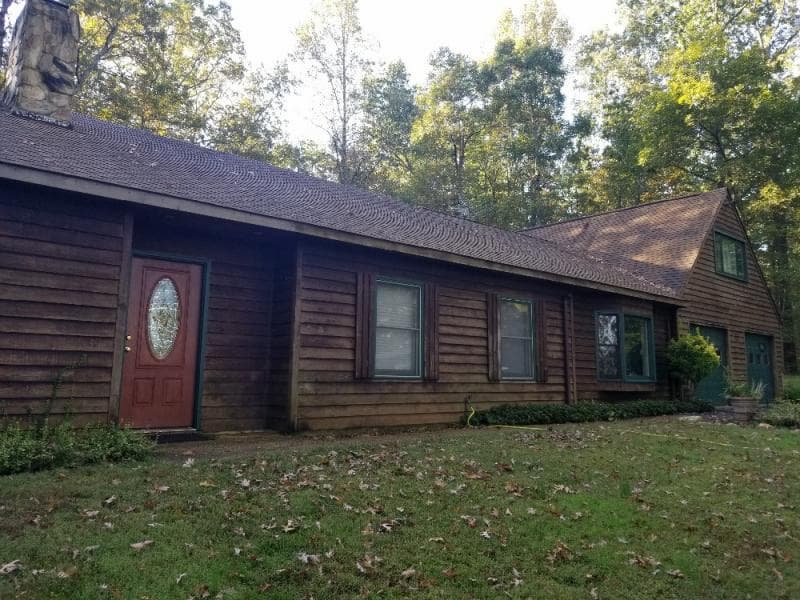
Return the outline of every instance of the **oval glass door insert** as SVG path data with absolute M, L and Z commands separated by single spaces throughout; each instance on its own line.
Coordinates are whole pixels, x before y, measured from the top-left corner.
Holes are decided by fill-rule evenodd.
M 170 278 L 164 277 L 158 281 L 153 289 L 148 305 L 147 314 L 147 330 L 149 345 L 153 356 L 160 360 L 165 359 L 173 350 L 178 334 L 180 323 L 180 301 L 177 289 Z

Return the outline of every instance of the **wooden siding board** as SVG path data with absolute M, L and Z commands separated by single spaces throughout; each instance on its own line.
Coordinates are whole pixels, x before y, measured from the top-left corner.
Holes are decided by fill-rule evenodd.
M 506 402 L 564 401 L 564 382 L 560 300 L 552 285 L 375 252 L 366 257 L 361 250 L 313 241 L 304 252 L 301 314 L 301 359 L 298 366 L 299 427 L 314 428 L 455 422 L 465 411 L 465 403 L 478 402 L 483 406 Z M 371 301 L 364 274 L 374 277 L 383 276 L 425 284 L 428 299 L 432 284 L 436 286 L 435 316 L 427 313 L 425 327 L 438 320 L 438 376 L 437 380 L 382 380 L 359 374 L 356 357 L 370 344 L 358 342 L 354 350 L 347 341 L 331 343 L 331 339 L 362 339 Z M 546 299 L 547 319 L 542 328 L 555 342 L 555 347 L 548 347 L 542 357 L 551 376 L 546 384 L 534 382 L 507 382 L 493 383 L 488 380 L 488 345 L 487 296 L 489 292 L 522 294 L 534 300 Z M 308 294 L 308 289 L 337 291 L 330 294 Z M 426 312 L 433 308 L 427 303 Z
M 105 420 L 108 411 L 111 386 L 118 283 L 123 256 L 124 214 L 118 207 L 103 209 L 75 195 L 44 192 L 28 186 L 4 184 L 0 207 L 0 382 L 0 414 L 12 417 L 35 417 L 49 410 L 54 414 L 71 414 L 77 420 Z
M 729 368 L 736 379 L 745 380 L 747 371 L 745 343 L 745 333 L 761 333 L 773 338 L 773 363 L 776 394 L 781 389 L 783 356 L 782 328 L 752 248 L 747 244 L 747 281 L 739 281 L 716 273 L 713 231 L 717 230 L 740 239 L 746 239 L 746 234 L 732 204 L 727 202 L 721 207 L 713 227 L 701 250 L 683 293 L 686 306 L 679 309 L 677 323 L 678 333 L 687 332 L 692 324 L 715 326 L 727 330 Z
M 289 335 L 281 335 L 289 312 L 286 282 L 292 275 L 292 267 L 286 263 L 287 248 L 267 236 L 227 235 L 207 223 L 193 220 L 179 221 L 168 228 L 160 222 L 159 213 L 137 212 L 134 251 L 164 253 L 210 262 L 202 390 L 200 405 L 200 428 L 205 431 L 284 429 L 287 416 L 288 398 L 282 383 L 285 379 L 281 358 L 289 339 Z

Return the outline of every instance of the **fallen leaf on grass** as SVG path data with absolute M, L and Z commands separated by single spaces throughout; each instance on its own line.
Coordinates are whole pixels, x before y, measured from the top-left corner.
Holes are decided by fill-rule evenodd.
M 176 579 L 176 584 L 180 584 L 183 579 L 189 574 L 185 572 L 180 574 L 179 574 L 177 578 Z
M 135 550 L 139 551 L 155 543 L 151 540 L 145 540 L 140 542 L 130 544 L 131 548 Z
M 304 564 L 312 564 L 316 565 L 320 564 L 320 556 L 313 554 L 308 554 L 302 551 L 298 552 L 296 556 L 298 560 Z
M 491 474 L 487 472 L 482 470 L 471 472 L 465 472 L 464 475 L 467 479 L 478 480 L 485 480 L 491 478 Z
M 416 575 L 417 573 L 414 567 L 411 567 L 407 569 L 403 571 L 402 571 L 400 575 L 402 579 L 408 579 Z
M 382 558 L 376 555 L 371 555 L 367 554 L 360 559 L 356 560 L 356 567 L 359 572 L 363 574 L 367 574 L 376 571 L 380 562 L 382 562 Z
M 559 542 L 547 555 L 547 561 L 553 563 L 563 561 L 568 561 L 572 559 L 573 555 L 571 550 L 563 542 Z
M 477 525 L 477 519 L 474 517 L 467 515 L 461 515 L 461 519 L 465 521 L 470 528 L 475 528 Z
M 685 576 L 680 570 L 677 569 L 669 571 L 666 571 L 666 574 L 674 578 L 682 579 L 686 577 Z
M 103 503 L 108 506 L 112 504 L 117 500 L 117 496 L 116 495 L 112 495 L 104 500 Z
M 62 579 L 69 578 L 76 574 L 78 570 L 76 566 L 70 566 L 65 569 L 58 572 L 57 577 Z
M 18 560 L 14 560 L 1 566 L 0 567 L 0 575 L 6 575 L 21 569 L 23 564 Z

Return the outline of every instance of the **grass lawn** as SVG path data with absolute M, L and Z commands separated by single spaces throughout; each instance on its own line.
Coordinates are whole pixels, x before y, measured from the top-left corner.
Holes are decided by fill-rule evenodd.
M 147 463 L 89 467 L 0 478 L 0 566 L 18 559 L 21 569 L 0 576 L 0 598 L 322 598 L 370 596 L 601 598 L 800 598 L 800 432 L 659 420 L 561 426 L 546 430 L 501 429 L 451 430 L 339 440 L 288 438 L 282 450 L 256 449 L 245 458 L 219 460 L 201 457 L 184 465 L 181 458 L 155 458 Z

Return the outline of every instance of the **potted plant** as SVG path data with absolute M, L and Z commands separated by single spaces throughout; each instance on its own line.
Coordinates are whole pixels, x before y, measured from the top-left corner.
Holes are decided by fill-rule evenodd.
M 726 398 L 732 409 L 734 416 L 737 420 L 747 421 L 752 420 L 758 411 L 765 392 L 765 387 L 764 383 L 759 381 L 753 384 L 736 381 L 728 370 L 726 370 Z
M 697 331 L 693 333 L 683 334 L 676 339 L 670 341 L 667 353 L 668 362 L 672 374 L 679 379 L 682 384 L 681 389 L 681 400 L 693 396 L 697 383 L 712 373 L 720 365 L 720 358 L 713 344 Z

